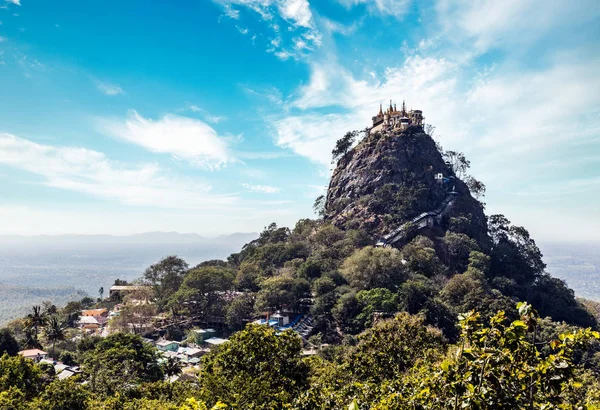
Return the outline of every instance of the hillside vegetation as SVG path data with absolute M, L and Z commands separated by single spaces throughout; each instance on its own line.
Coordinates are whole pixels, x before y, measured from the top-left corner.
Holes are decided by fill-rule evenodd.
M 0 361 L 0 408 L 174 409 L 238 408 L 249 409 L 588 409 L 600 407 L 600 346 L 596 319 L 563 282 L 547 274 L 540 250 L 525 228 L 513 225 L 502 215 L 484 216 L 484 205 L 475 198 L 485 191 L 483 184 L 467 174 L 469 163 L 461 153 L 443 152 L 419 126 L 398 133 L 368 135 L 353 148 L 336 150 L 339 159 L 326 196 L 316 200 L 317 219 L 302 219 L 292 229 L 270 225 L 255 239 L 225 261 L 208 261 L 191 268 L 183 260 L 171 255 L 146 270 L 142 279 L 150 288 L 152 305 L 128 305 L 112 327 L 139 334 L 131 322 L 151 321 L 160 313 L 168 323 L 155 331 L 173 338 L 185 332 L 191 323 L 222 323 L 222 332 L 232 334 L 229 340 L 203 357 L 197 372 L 171 383 L 164 379 L 178 373 L 168 360 L 159 365 L 158 354 L 137 335 L 118 332 L 104 338 L 76 336 L 57 338 L 46 324 L 38 339 L 35 315 L 12 324 L 7 344 L 16 337 L 21 346 L 42 344 L 82 365 L 83 375 L 60 381 L 29 361 L 6 355 Z M 310 334 L 298 334 L 246 322 L 280 310 L 294 312 L 310 320 Z M 421 227 L 405 223 L 438 207 L 451 194 L 456 198 L 434 222 Z M 403 237 L 391 246 L 375 246 L 381 237 L 404 225 Z M 77 310 L 74 304 L 62 310 L 47 313 L 47 317 L 62 317 Z M 116 301 L 102 300 L 96 305 L 110 307 Z

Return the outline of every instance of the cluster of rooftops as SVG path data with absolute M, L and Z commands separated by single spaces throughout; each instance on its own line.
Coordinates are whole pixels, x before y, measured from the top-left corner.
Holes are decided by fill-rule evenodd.
M 424 118 L 421 110 L 407 110 L 404 100 L 401 107 L 398 111 L 395 103 L 394 105 L 390 99 L 390 106 L 384 111 L 382 104 L 380 104 L 380 108 L 378 114 L 372 117 L 373 125 L 370 131 L 370 133 L 392 129 L 405 129 L 411 126 L 422 126 Z

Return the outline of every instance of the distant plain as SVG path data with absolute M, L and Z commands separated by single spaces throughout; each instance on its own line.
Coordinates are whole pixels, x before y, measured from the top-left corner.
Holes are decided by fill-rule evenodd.
M 224 259 L 232 253 L 240 250 L 243 245 L 258 236 L 257 234 L 236 234 L 211 238 L 204 238 L 197 235 L 183 235 L 172 233 L 149 233 L 140 235 L 123 237 L 103 236 L 49 236 L 32 238 L 0 236 L 0 325 L 10 320 L 25 315 L 32 305 L 48 300 L 59 306 L 71 300 L 79 300 L 85 296 L 98 297 L 98 290 L 103 287 L 107 297 L 109 288 L 115 279 L 134 280 L 141 277 L 145 269 L 150 265 L 169 255 L 176 255 L 187 261 L 191 267 L 203 261 L 213 259 Z
M 184 235 L 173 233 L 149 233 L 125 237 L 103 236 L 16 237 L 0 236 L 0 325 L 10 320 L 25 315 L 32 305 L 48 300 L 61 306 L 72 300 L 78 300 L 87 295 L 97 298 L 100 287 L 104 288 L 106 296 L 115 279 L 133 280 L 141 277 L 146 267 L 169 255 L 176 255 L 187 261 L 191 267 L 203 261 L 211 259 L 224 259 L 233 252 L 239 251 L 244 244 L 255 238 L 258 234 L 252 233 L 206 238 L 196 235 Z M 600 243 L 552 243 L 540 243 L 548 271 L 554 276 L 565 280 L 578 297 L 600 301 Z

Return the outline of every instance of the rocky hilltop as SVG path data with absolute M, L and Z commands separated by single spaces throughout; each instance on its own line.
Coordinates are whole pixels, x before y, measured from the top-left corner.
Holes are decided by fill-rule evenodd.
M 435 209 L 441 205 L 449 192 L 457 192 L 456 200 L 440 225 L 442 229 L 450 223 L 458 221 L 464 225 L 462 229 L 481 244 L 485 243 L 487 236 L 486 220 L 482 204 L 472 197 L 466 184 L 456 177 L 451 165 L 446 163 L 435 142 L 420 126 L 414 126 L 407 129 L 373 133 L 365 137 L 362 141 L 339 160 L 332 176 L 327 193 L 325 208 L 326 218 L 339 227 L 345 229 L 363 229 L 372 234 L 375 239 L 392 231 L 402 224 L 421 214 Z M 436 178 L 441 173 L 442 181 Z

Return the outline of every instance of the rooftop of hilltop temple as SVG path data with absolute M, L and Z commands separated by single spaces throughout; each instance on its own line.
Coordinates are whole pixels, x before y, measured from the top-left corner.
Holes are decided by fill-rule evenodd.
M 388 108 L 384 111 L 382 104 L 380 104 L 379 112 L 374 116 L 372 117 L 373 125 L 369 133 L 394 130 L 396 129 L 403 130 L 411 126 L 422 126 L 424 118 L 421 110 L 406 109 L 406 105 L 404 101 L 399 111 L 397 108 L 395 103 L 393 105 L 391 100 Z

